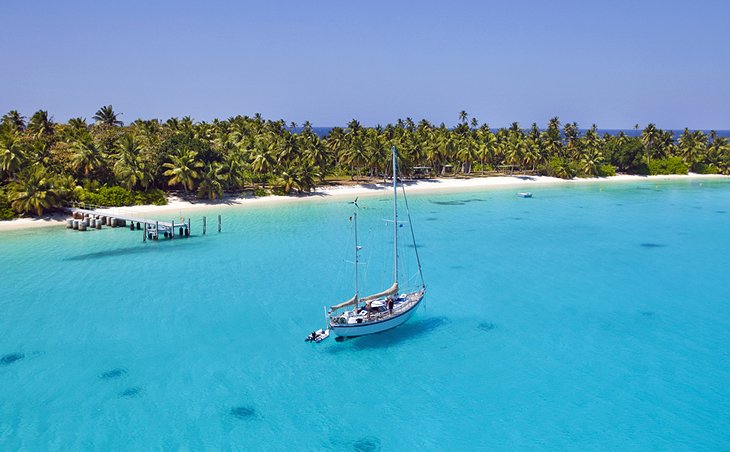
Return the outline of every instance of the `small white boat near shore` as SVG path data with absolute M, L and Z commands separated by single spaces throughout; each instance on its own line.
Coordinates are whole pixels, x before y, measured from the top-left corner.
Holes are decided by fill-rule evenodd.
M 518 197 L 525 198 L 532 198 L 532 196 L 533 196 L 531 192 L 518 192 L 517 195 Z

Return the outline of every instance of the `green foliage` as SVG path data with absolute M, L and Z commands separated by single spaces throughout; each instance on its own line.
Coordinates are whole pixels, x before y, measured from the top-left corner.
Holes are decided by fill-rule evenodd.
M 0 186 L 0 221 L 13 219 L 15 217 L 15 213 L 12 209 L 6 193 L 4 189 Z
M 598 176 L 601 177 L 606 177 L 615 176 L 616 174 L 616 169 L 613 165 L 609 164 L 604 164 L 598 167 Z
M 476 172 L 490 172 L 494 171 L 494 167 L 492 165 L 488 164 L 475 163 L 473 167 L 473 171 Z
M 166 121 L 137 119 L 125 126 L 110 105 L 100 108 L 93 117 L 95 124 L 89 125 L 82 117 L 57 125 L 47 111 L 38 111 L 27 120 L 18 111 L 9 111 L 0 122 L 0 183 L 19 187 L 30 179 L 29 166 L 41 166 L 47 174 L 35 176 L 32 195 L 21 195 L 21 189 L 12 192 L 28 202 L 13 198 L 19 208 L 45 209 L 44 204 L 55 205 L 71 193 L 90 202 L 112 205 L 166 202 L 162 190 L 177 189 L 205 198 L 218 198 L 225 192 L 242 192 L 258 187 L 257 196 L 269 195 L 268 187 L 279 193 L 306 193 L 325 181 L 345 177 L 383 180 L 391 177 L 390 147 L 398 147 L 399 170 L 404 177 L 417 176 L 416 167 L 428 167 L 433 176 L 484 175 L 495 170 L 505 174 L 538 173 L 562 178 L 606 176 L 619 172 L 633 174 L 686 173 L 685 167 L 673 158 L 680 157 L 696 172 L 730 174 L 730 142 L 716 133 L 686 130 L 678 140 L 671 131 L 663 131 L 650 123 L 637 138 L 621 133 L 599 135 L 597 125 L 582 133 L 575 122 L 562 124 L 558 118 L 551 118 L 544 130 L 534 123 L 528 129 L 516 123 L 496 131 L 462 112 L 458 125 L 434 124 L 424 119 L 418 122 L 408 118 L 384 126 L 364 127 L 354 118 L 344 127 L 334 127 L 326 137 L 317 136 L 308 122 L 295 134 L 281 121 L 264 120 L 260 114 L 196 123 L 189 117 L 171 118 Z M 74 189 L 80 182 L 84 189 Z
M 254 196 L 259 197 L 269 196 L 271 194 L 268 190 L 261 188 L 258 188 L 254 189 Z
M 566 179 L 571 179 L 575 177 L 577 173 L 576 164 L 564 158 L 558 157 L 552 157 L 545 169 L 548 176 Z
M 619 135 L 608 140 L 605 145 L 603 151 L 606 161 L 615 166 L 618 171 L 630 173 L 643 174 L 647 172 L 640 172 L 644 163 L 645 156 L 641 142 L 638 138 L 633 138 L 623 135 Z
M 81 202 L 95 205 L 113 207 L 153 204 L 156 205 L 163 205 L 167 204 L 166 196 L 164 191 L 156 189 L 145 192 L 131 191 L 125 188 L 117 186 L 108 187 L 104 186 L 96 190 L 89 190 L 84 188 L 80 188 L 75 191 L 76 199 Z
M 720 172 L 719 168 L 713 164 L 708 164 L 696 162 L 691 166 L 691 171 L 698 174 L 719 174 Z
M 650 174 L 649 169 L 649 168 L 646 163 L 647 162 L 643 162 L 637 165 L 638 166 L 633 167 L 631 171 L 629 171 L 630 174 L 643 175 L 645 176 Z
M 76 192 L 79 201 L 90 204 L 103 206 L 116 207 L 133 205 L 135 200 L 133 194 L 128 190 L 118 186 L 110 187 L 105 186 L 95 191 L 88 191 L 84 189 Z
M 191 152 L 195 152 L 197 156 L 205 163 L 210 163 L 219 159 L 219 154 L 212 148 L 211 143 L 195 138 L 191 134 L 182 132 L 171 136 L 164 141 L 161 146 L 161 155 L 174 155 L 179 153 L 184 149 Z
M 142 205 L 167 205 L 167 197 L 166 193 L 162 190 L 158 189 L 152 189 L 145 192 L 139 191 L 135 191 L 135 204 Z
M 30 167 L 20 173 L 15 181 L 8 185 L 8 200 L 10 201 L 12 209 L 19 213 L 30 213 L 40 216 L 46 211 L 60 206 L 64 203 L 66 194 L 64 188 L 57 183 L 58 177 L 52 173 L 48 172 L 43 166 L 38 164 Z
M 651 175 L 687 174 L 688 174 L 688 167 L 680 157 L 667 157 L 669 158 L 657 159 L 653 159 L 649 164 L 649 171 Z

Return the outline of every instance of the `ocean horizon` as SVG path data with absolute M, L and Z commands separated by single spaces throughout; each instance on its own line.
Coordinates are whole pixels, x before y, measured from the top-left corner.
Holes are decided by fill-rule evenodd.
M 599 134 L 601 136 L 607 133 L 610 135 L 618 135 L 621 131 L 630 137 L 636 137 L 641 136 L 642 130 L 631 128 L 629 129 L 597 129 Z M 343 129 L 347 128 L 346 124 L 345 126 L 324 126 L 312 127 L 313 131 L 321 138 L 326 137 L 335 127 L 339 127 Z M 684 129 L 664 129 L 672 132 L 675 140 L 683 133 Z M 715 130 L 718 136 L 728 138 L 730 138 L 730 130 Z M 589 129 L 583 128 L 578 128 L 579 136 L 583 136 Z M 712 129 L 689 129 L 690 131 L 699 130 L 709 135 Z M 288 128 L 296 133 L 300 133 L 303 129 L 302 127 Z M 496 132 L 501 128 L 489 128 L 492 132 Z M 525 132 L 529 131 L 529 128 L 522 128 Z M 542 128 L 539 130 L 543 131 L 546 129 Z M 506 126 L 502 128 L 507 128 L 510 126 Z

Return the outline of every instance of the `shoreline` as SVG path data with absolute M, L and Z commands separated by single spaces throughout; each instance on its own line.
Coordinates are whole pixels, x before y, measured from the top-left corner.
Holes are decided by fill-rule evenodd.
M 163 206 L 145 205 L 109 208 L 105 211 L 134 215 L 190 212 L 215 208 L 224 209 L 247 205 L 278 204 L 324 199 L 332 199 L 357 196 L 375 196 L 385 193 L 392 185 L 374 182 L 355 185 L 346 185 L 318 188 L 307 194 L 285 196 L 245 197 L 225 197 L 221 200 L 205 200 L 187 201 L 175 196 L 168 197 L 168 204 Z M 587 184 L 605 182 L 627 182 L 699 179 L 729 179 L 726 175 L 691 174 L 685 175 L 658 175 L 654 176 L 620 175 L 603 178 L 562 179 L 545 176 L 526 176 L 522 175 L 508 176 L 480 177 L 461 179 L 425 179 L 408 182 L 408 192 L 428 193 L 433 192 L 454 192 L 478 189 L 503 188 L 527 188 L 535 186 L 581 184 Z M 62 211 L 39 218 L 22 218 L 6 221 L 0 221 L 0 232 L 56 226 L 65 226 L 65 220 L 70 216 Z

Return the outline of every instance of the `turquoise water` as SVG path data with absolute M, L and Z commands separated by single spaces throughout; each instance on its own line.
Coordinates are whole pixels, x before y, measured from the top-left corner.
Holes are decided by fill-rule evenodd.
M 351 296 L 351 267 L 345 264 L 351 244 L 350 206 L 337 200 L 223 210 L 223 233 L 143 245 L 140 234 L 120 229 L 80 233 L 57 228 L 0 234 L 0 444 L 4 450 L 163 449 L 313 450 L 520 449 L 730 449 L 730 302 L 728 293 L 730 236 L 730 182 L 688 181 L 533 187 L 534 199 L 516 198 L 514 189 L 448 194 L 413 194 L 409 197 L 428 289 L 426 304 L 409 323 L 389 332 L 338 343 L 331 339 L 316 346 L 304 343 L 305 334 L 323 325 L 322 307 Z M 385 198 L 364 198 L 360 218 L 365 292 L 388 282 L 387 228 L 380 219 L 389 216 L 390 202 Z M 193 234 L 200 233 L 200 213 L 193 214 Z

